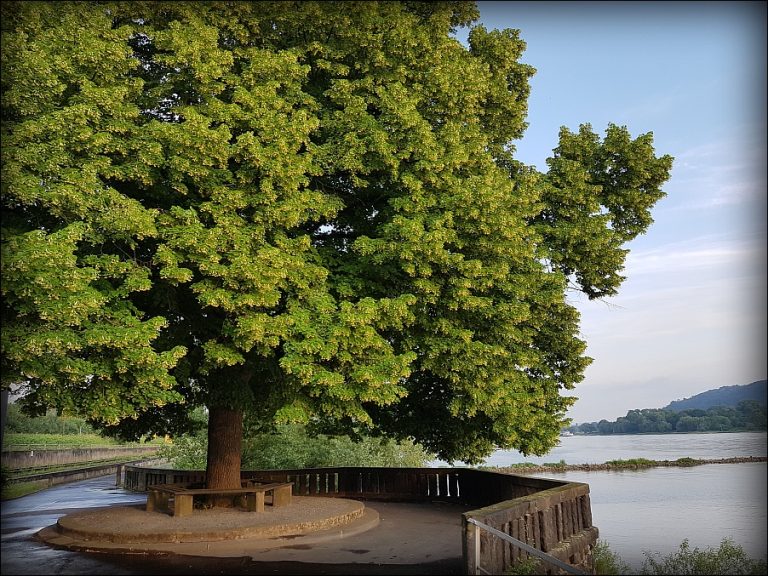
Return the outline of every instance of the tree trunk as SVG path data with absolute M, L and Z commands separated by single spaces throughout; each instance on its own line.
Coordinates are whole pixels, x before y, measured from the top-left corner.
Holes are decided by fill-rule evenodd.
M 241 453 L 243 422 L 243 411 L 217 407 L 210 407 L 209 413 L 206 482 L 207 488 L 221 489 L 240 488 L 241 468 Z

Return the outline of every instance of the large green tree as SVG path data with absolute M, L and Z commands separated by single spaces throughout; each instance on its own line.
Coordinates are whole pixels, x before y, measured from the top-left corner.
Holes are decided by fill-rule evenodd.
M 414 439 L 446 460 L 476 462 L 497 447 L 542 454 L 554 445 L 573 397 L 566 395 L 582 378 L 589 361 L 579 334 L 579 314 L 565 298 L 571 288 L 595 298 L 614 294 L 621 283 L 626 241 L 646 231 L 673 159 L 655 156 L 650 133 L 633 139 L 625 128 L 611 125 L 601 138 L 586 124 L 575 134 L 564 128 L 545 174 L 514 160 L 514 141 L 523 135 L 532 66 L 519 62 L 525 47 L 517 30 L 490 31 L 476 24 L 477 8 L 469 2 L 2 2 L 2 204 L 3 386 L 22 383 L 26 408 L 83 415 L 110 432 L 124 436 L 183 431 L 191 408 L 204 404 L 209 410 L 208 484 L 214 488 L 238 483 L 243 414 L 259 423 L 302 421 L 324 431 L 370 433 Z M 457 26 L 471 26 L 468 49 L 453 37 Z

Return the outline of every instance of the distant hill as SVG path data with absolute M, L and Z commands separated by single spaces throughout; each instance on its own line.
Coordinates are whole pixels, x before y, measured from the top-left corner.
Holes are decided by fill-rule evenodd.
M 740 402 L 746 400 L 754 400 L 764 405 L 768 404 L 768 389 L 766 380 L 760 380 L 747 385 L 724 386 L 720 388 L 706 391 L 685 399 L 672 402 L 662 409 L 676 412 L 681 410 L 700 409 L 705 410 L 717 406 L 735 407 Z

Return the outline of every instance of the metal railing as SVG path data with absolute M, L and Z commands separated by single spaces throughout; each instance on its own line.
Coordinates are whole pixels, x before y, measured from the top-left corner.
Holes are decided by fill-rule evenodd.
M 543 560 L 553 565 L 570 574 L 581 575 L 588 574 L 562 561 L 557 558 L 539 550 L 493 527 L 469 517 L 466 521 L 520 548 L 526 552 Z M 487 574 L 493 574 L 480 566 L 481 530 L 475 530 L 474 569 L 471 573 L 476 574 L 480 572 Z

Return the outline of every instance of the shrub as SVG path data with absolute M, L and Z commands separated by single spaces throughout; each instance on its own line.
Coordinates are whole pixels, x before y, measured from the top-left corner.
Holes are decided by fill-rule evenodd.
M 695 459 L 688 457 L 683 457 L 685 458 L 680 458 L 675 461 L 678 466 L 695 466 L 704 463 L 700 460 Z
M 607 542 L 602 540 L 598 540 L 595 545 L 592 552 L 594 568 L 595 574 L 602 575 L 616 576 L 623 574 L 629 574 L 630 568 L 617 554 L 611 551 Z
M 697 548 L 691 549 L 687 539 L 683 541 L 677 552 L 664 556 L 657 553 L 644 552 L 646 559 L 643 564 L 642 574 L 657 575 L 763 575 L 768 573 L 768 567 L 765 560 L 756 560 L 749 558 L 742 547 L 733 543 L 731 539 L 725 537 L 717 549 L 709 547 L 702 551 Z
M 512 567 L 503 572 L 505 576 L 524 576 L 537 574 L 541 563 L 541 561 L 533 556 L 525 559 L 516 561 Z
M 341 466 L 421 467 L 433 457 L 424 451 L 422 447 L 411 442 L 396 442 L 386 439 L 366 437 L 359 441 L 355 441 L 346 436 L 332 437 L 323 435 L 309 436 L 304 427 L 295 425 L 280 426 L 274 433 L 264 433 L 244 438 L 242 453 L 242 469 L 281 469 Z M 207 440 L 204 434 L 178 437 L 172 444 L 161 448 L 160 456 L 172 462 L 175 467 L 183 469 L 204 469 L 206 465 L 207 449 Z
M 635 469 L 652 467 L 656 465 L 656 462 L 643 458 L 635 458 L 626 460 L 619 459 L 606 462 L 607 465 L 612 468 L 629 469 Z

